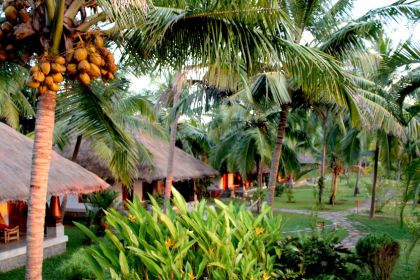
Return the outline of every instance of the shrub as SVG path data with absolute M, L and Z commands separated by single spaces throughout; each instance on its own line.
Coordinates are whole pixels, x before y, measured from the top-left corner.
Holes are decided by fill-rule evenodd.
M 333 234 L 321 235 L 315 232 L 312 235 L 300 237 L 296 236 L 292 237 L 288 237 L 279 242 L 277 250 L 281 252 L 275 263 L 275 267 L 284 272 L 283 279 L 355 279 L 360 273 L 360 269 L 356 266 L 357 260 L 352 252 L 346 249 L 337 246 L 339 240 L 337 236 Z
M 281 197 L 285 190 L 285 187 L 283 183 L 279 182 L 276 183 L 275 192 L 275 197 Z
M 400 248 L 400 244 L 387 234 L 369 234 L 365 237 L 360 239 L 356 245 L 356 251 L 358 256 L 368 267 L 374 280 L 385 280 L 390 279 L 391 272 L 397 261 L 399 256 Z
M 88 262 L 88 257 L 85 249 L 82 248 L 72 254 L 70 258 L 63 263 L 58 270 L 62 278 L 62 279 L 71 280 L 94 279 L 96 279 L 94 273 L 90 267 L 85 264 Z
M 144 209 L 136 197 L 133 203 L 129 203 L 127 217 L 112 209 L 107 214 L 105 218 L 112 228 L 106 230 L 104 238 L 100 239 L 80 223 L 76 225 L 94 241 L 94 246 L 87 249 L 89 253 L 89 260 L 88 264 L 94 271 L 98 279 L 110 278 L 127 279 L 202 279 L 206 276 L 210 279 L 266 279 L 276 277 L 274 269 L 274 258 L 267 253 L 275 250 L 276 241 L 280 239 L 281 217 L 273 215 L 271 210 L 264 203 L 262 213 L 256 217 L 242 206 L 237 208 L 232 204 L 226 205 L 216 200 L 216 207 L 207 206 L 205 201 L 200 202 L 193 211 L 189 211 L 185 201 L 177 191 L 173 189 L 173 202 L 177 210 L 167 209 L 164 213 L 153 198 L 150 213 Z
M 87 195 L 85 201 L 85 206 L 87 211 L 88 223 L 89 228 L 94 231 L 97 236 L 103 236 L 106 225 L 104 221 L 105 211 L 109 209 L 114 206 L 116 198 L 118 197 L 119 193 L 115 191 L 111 190 L 104 190 L 98 192 L 92 193 Z

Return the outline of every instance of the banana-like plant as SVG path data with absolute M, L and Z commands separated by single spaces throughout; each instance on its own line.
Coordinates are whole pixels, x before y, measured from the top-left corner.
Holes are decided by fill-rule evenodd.
M 137 198 L 133 202 L 128 203 L 128 215 L 124 216 L 115 210 L 110 210 L 107 214 L 105 219 L 111 228 L 107 229 L 104 239 L 99 239 L 83 225 L 75 223 L 87 236 L 93 240 L 94 246 L 88 248 L 89 265 L 95 272 L 96 279 L 104 279 L 110 276 L 115 279 L 202 279 L 206 276 L 210 279 L 269 279 L 277 275 L 274 269 L 274 246 L 280 237 L 281 225 L 281 216 L 273 215 L 269 207 L 264 205 L 261 213 L 257 216 L 243 207 L 236 207 L 232 204 L 226 205 L 216 200 L 215 207 L 208 206 L 205 201 L 200 202 L 193 210 L 189 209 L 184 199 L 176 190 L 172 189 L 174 209 L 167 208 L 164 212 L 152 197 L 151 212 L 145 210 Z

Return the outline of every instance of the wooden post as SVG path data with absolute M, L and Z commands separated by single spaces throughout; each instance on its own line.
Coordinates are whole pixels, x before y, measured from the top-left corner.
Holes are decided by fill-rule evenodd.
M 193 188 L 194 202 L 197 202 L 198 200 L 197 194 L 196 183 L 196 179 L 193 179 Z
M 355 200 L 356 210 L 356 214 L 360 213 L 359 212 L 360 200 Z

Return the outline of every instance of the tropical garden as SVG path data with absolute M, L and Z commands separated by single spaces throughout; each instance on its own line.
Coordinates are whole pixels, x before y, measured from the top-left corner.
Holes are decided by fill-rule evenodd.
M 0 279 L 351 279 L 417 279 L 420 274 L 420 152 L 419 133 L 420 39 L 417 25 L 420 19 L 420 1 L 400 0 L 377 6 L 356 17 L 357 0 L 239 0 L 227 1 L 205 0 L 162 1 L 158 0 L 3 0 L 0 22 L 0 120 L 34 140 L 27 227 L 26 267 L 0 274 Z M 105 162 L 116 181 L 130 189 L 139 171 L 137 166 L 153 160 L 147 148 L 134 137 L 135 133 L 147 134 L 168 143 L 163 197 L 150 196 L 147 206 L 136 196 L 119 208 L 113 202 L 118 194 L 108 191 L 88 195 L 87 202 L 95 206 L 85 219 L 66 222 L 65 231 L 69 238 L 66 254 L 44 260 L 43 248 L 48 178 L 52 151 L 72 147 L 72 161 L 77 161 L 80 145 L 84 142 L 93 143 L 92 150 Z M 176 147 L 215 168 L 220 175 L 233 174 L 240 182 L 240 188 L 221 188 L 217 179 L 198 180 L 197 198 L 192 207 L 173 185 Z M 406 39 L 397 36 L 402 29 L 410 34 Z M 145 76 L 152 82 L 139 87 Z M 64 210 L 68 199 L 65 195 L 61 205 Z

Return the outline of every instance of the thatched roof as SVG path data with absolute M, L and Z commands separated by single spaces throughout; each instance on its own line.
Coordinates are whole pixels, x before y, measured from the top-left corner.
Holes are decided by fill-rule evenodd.
M 33 141 L 4 124 L 0 122 L 0 201 L 7 200 L 27 200 L 29 197 L 29 192 Z M 48 195 L 55 195 L 73 193 L 87 193 L 103 189 L 109 186 L 107 183 L 94 174 L 75 163 L 62 157 L 53 151 L 51 157 L 51 166 L 49 174 L 48 191 Z
M 167 158 L 169 150 L 169 145 L 167 142 L 144 135 L 139 135 L 135 138 L 146 147 L 145 148 L 151 153 L 153 161 L 153 166 L 138 165 L 138 180 L 149 182 L 164 179 L 166 176 Z M 176 147 L 174 157 L 173 181 L 180 181 L 196 178 L 209 177 L 213 177 L 218 175 L 218 173 L 215 169 L 180 149 Z M 92 150 L 89 141 L 83 140 L 79 150 L 76 162 L 82 166 L 103 178 L 113 178 L 113 177 L 105 162 L 96 156 Z M 62 153 L 65 157 L 70 158 L 72 155 L 74 144 L 66 148 Z

